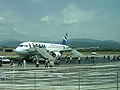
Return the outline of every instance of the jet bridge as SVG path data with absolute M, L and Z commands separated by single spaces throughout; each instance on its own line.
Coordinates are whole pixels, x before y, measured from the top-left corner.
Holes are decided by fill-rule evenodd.
M 44 48 L 35 47 L 36 54 L 39 56 L 37 57 L 41 56 L 45 58 L 48 58 L 49 62 L 50 60 L 55 61 L 55 57 L 51 56 L 53 55 L 50 55 L 49 51 L 48 53 L 47 50 Z

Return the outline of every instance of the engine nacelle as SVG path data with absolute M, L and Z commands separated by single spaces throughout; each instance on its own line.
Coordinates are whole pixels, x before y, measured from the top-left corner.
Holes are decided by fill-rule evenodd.
M 62 54 L 59 52 L 51 52 L 51 55 L 54 57 L 60 57 Z

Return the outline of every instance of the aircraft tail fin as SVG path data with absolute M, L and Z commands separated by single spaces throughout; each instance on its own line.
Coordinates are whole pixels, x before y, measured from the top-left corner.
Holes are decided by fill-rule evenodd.
M 67 43 L 68 37 L 68 33 L 66 33 L 63 37 L 62 45 L 66 45 Z

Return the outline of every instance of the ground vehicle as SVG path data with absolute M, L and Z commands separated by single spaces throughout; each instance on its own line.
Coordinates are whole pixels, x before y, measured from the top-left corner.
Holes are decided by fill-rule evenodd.
M 9 59 L 5 56 L 0 56 L 0 62 L 3 63 L 10 63 L 10 59 Z
M 96 52 L 92 52 L 91 54 L 91 58 L 93 58 L 97 57 L 97 53 Z

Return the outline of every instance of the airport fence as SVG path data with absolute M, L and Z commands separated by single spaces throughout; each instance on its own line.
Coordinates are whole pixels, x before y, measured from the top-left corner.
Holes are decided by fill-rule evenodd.
M 120 67 L 116 66 L 109 65 L 105 66 L 74 66 L 70 65 L 67 67 L 57 67 L 49 68 L 45 69 L 44 67 L 42 68 L 38 67 L 40 68 L 1 68 L 0 71 L 0 90 L 120 90 Z

